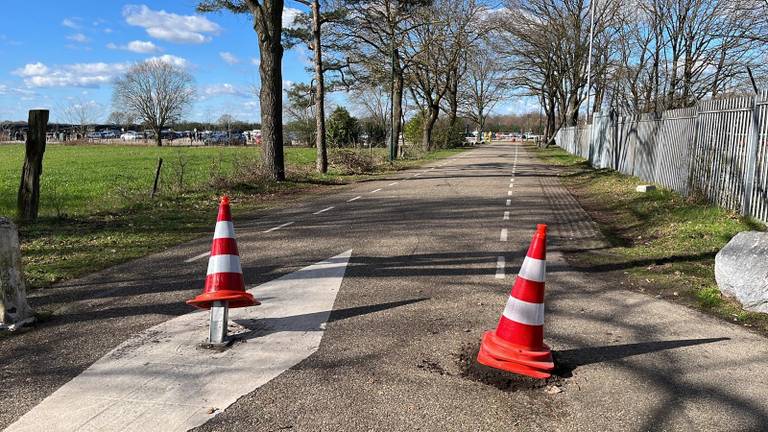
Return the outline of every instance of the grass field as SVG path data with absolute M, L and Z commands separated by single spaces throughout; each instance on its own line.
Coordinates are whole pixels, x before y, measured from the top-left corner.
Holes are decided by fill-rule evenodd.
M 218 167 L 225 171 L 231 168 L 234 160 L 260 157 L 259 149 L 252 147 L 207 147 L 197 148 L 129 146 L 83 145 L 76 146 L 50 145 L 46 148 L 41 185 L 40 216 L 54 216 L 65 214 L 75 216 L 91 214 L 97 211 L 123 208 L 134 195 L 150 193 L 158 158 L 163 158 L 164 164 L 161 176 L 161 185 L 166 191 L 170 188 L 191 190 L 203 188 Z M 23 145 L 0 145 L 0 214 L 10 215 L 15 213 L 16 197 L 24 154 Z M 295 166 L 311 166 L 314 162 L 314 148 L 285 148 L 286 163 Z M 181 164 L 185 164 L 184 175 L 180 176 Z
M 20 225 L 24 270 L 29 288 L 39 288 L 155 252 L 194 238 L 208 235 L 215 220 L 217 197 L 226 193 L 232 197 L 235 215 L 286 203 L 304 193 L 320 191 L 330 186 L 418 165 L 427 160 L 450 156 L 462 149 L 440 150 L 391 164 L 384 162 L 385 148 L 331 151 L 329 174 L 321 175 L 314 171 L 315 148 L 285 148 L 287 181 L 278 183 L 263 179 L 258 170 L 260 149 L 252 147 L 207 147 L 203 148 L 99 145 L 49 145 L 46 149 L 41 180 L 40 218 L 37 223 Z M 13 216 L 23 159 L 23 145 L 1 145 L 0 150 L 0 215 Z M 158 196 L 149 200 L 157 161 L 161 156 L 164 160 Z
M 662 188 L 649 193 L 635 193 L 635 187 L 646 182 L 605 169 L 597 170 L 589 168 L 584 159 L 571 155 L 558 147 L 535 151 L 544 161 L 567 167 L 560 178 L 599 226 L 610 245 L 608 249 L 573 255 L 569 258 L 575 265 L 612 271 L 621 279 L 627 279 L 626 287 L 703 310 L 728 320 L 768 332 L 768 314 L 744 312 L 736 301 L 721 296 L 714 277 L 714 259 L 717 252 L 737 233 L 746 230 L 766 230 L 763 224 L 698 200 L 687 199 L 672 191 Z

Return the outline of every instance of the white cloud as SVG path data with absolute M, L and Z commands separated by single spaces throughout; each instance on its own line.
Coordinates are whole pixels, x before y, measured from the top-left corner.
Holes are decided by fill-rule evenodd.
M 0 95 L 9 95 L 20 96 L 24 100 L 28 100 L 32 99 L 32 96 L 36 96 L 35 92 L 31 90 L 19 88 L 13 88 L 8 86 L 4 84 L 0 84 Z
M 290 28 L 294 27 L 296 18 L 296 17 L 304 12 L 300 10 L 295 8 L 287 7 L 283 8 L 282 23 L 283 28 Z
M 248 93 L 242 89 L 235 86 L 229 83 L 222 83 L 218 84 L 214 84 L 203 86 L 200 93 L 202 99 L 224 95 L 243 97 L 249 97 Z
M 113 32 L 113 29 L 111 28 L 104 28 L 103 31 L 104 33 L 109 34 Z
M 176 43 L 192 43 L 197 44 L 210 41 L 210 34 L 219 34 L 220 26 L 204 17 L 193 15 L 179 15 L 161 10 L 157 11 L 151 9 L 145 5 L 126 5 L 123 9 L 123 15 L 128 24 L 144 28 L 149 36 L 158 39 Z
M 259 66 L 260 64 L 260 59 L 255 57 L 252 57 L 250 61 L 252 65 Z
M 150 41 L 146 41 L 134 40 L 125 45 L 117 45 L 113 43 L 109 43 L 105 46 L 110 49 L 116 49 L 125 50 L 137 53 L 148 54 L 154 53 L 162 51 L 162 49 Z
M 116 76 L 128 70 L 130 63 L 80 63 L 49 67 L 41 62 L 30 64 L 26 64 L 23 68 L 17 69 L 13 73 L 24 78 L 24 83 L 30 87 L 95 87 L 112 82 Z
M 24 77 L 29 77 L 39 75 L 44 75 L 49 72 L 49 68 L 44 64 L 40 62 L 30 64 L 26 64 L 23 68 L 15 70 L 13 73 L 19 76 Z
M 66 37 L 68 38 L 67 39 L 80 43 L 85 43 L 89 41 L 89 39 L 82 33 L 77 33 Z
M 220 56 L 222 60 L 231 65 L 239 63 L 240 61 L 235 55 L 229 52 L 220 52 L 219 55 Z
M 62 20 L 61 24 L 62 26 L 77 30 L 81 28 L 80 23 L 79 25 L 77 21 L 78 19 L 76 18 L 66 18 Z
M 176 55 L 164 54 L 166 55 L 150 57 L 146 60 L 151 61 L 157 60 L 165 62 L 175 66 L 187 68 L 190 64 L 189 61 L 181 57 L 175 56 Z

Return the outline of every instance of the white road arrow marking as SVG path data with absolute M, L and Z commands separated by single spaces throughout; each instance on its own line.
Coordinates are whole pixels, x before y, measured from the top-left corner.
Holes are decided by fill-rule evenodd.
M 150 430 L 185 431 L 204 423 L 246 394 L 252 392 L 317 351 L 352 252 L 351 250 L 249 290 L 256 298 L 265 299 L 262 306 L 229 310 L 230 332 L 239 334 L 246 342 L 238 342 L 222 353 L 198 347 L 207 337 L 208 311 L 199 311 L 178 317 L 147 330 L 124 342 L 51 395 L 9 427 L 6 431 L 146 431 Z

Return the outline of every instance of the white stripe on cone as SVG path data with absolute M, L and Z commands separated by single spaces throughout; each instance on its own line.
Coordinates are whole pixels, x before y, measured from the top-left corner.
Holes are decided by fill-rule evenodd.
M 530 281 L 539 282 L 545 282 L 546 268 L 546 261 L 526 256 L 519 272 L 518 276 L 522 277 Z
M 510 296 L 503 312 L 503 316 L 510 320 L 523 324 L 534 326 L 539 326 L 544 324 L 544 303 L 529 303 Z
M 207 275 L 218 273 L 242 273 L 240 258 L 238 255 L 216 255 L 210 257 L 207 271 Z
M 215 226 L 214 239 L 223 238 L 235 238 L 233 223 L 230 221 L 218 221 Z

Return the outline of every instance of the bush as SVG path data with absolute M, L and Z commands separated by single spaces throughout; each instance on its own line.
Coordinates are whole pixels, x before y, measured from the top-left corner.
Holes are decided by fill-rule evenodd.
M 374 171 L 376 167 L 381 161 L 377 157 L 366 152 L 362 152 L 349 149 L 331 149 L 329 153 L 329 164 L 332 169 L 342 174 L 359 174 L 370 173 Z
M 447 119 L 438 119 L 433 128 L 431 149 L 448 148 L 454 148 L 464 145 L 464 126 L 458 121 L 452 128 Z M 415 146 L 421 146 L 424 120 L 424 113 L 418 113 L 404 124 L 404 134 L 406 141 Z
M 357 119 L 351 116 L 349 112 L 344 107 L 337 107 L 329 117 L 327 123 L 326 130 L 327 142 L 329 147 L 339 147 L 354 144 L 358 141 L 359 135 L 359 124 Z

